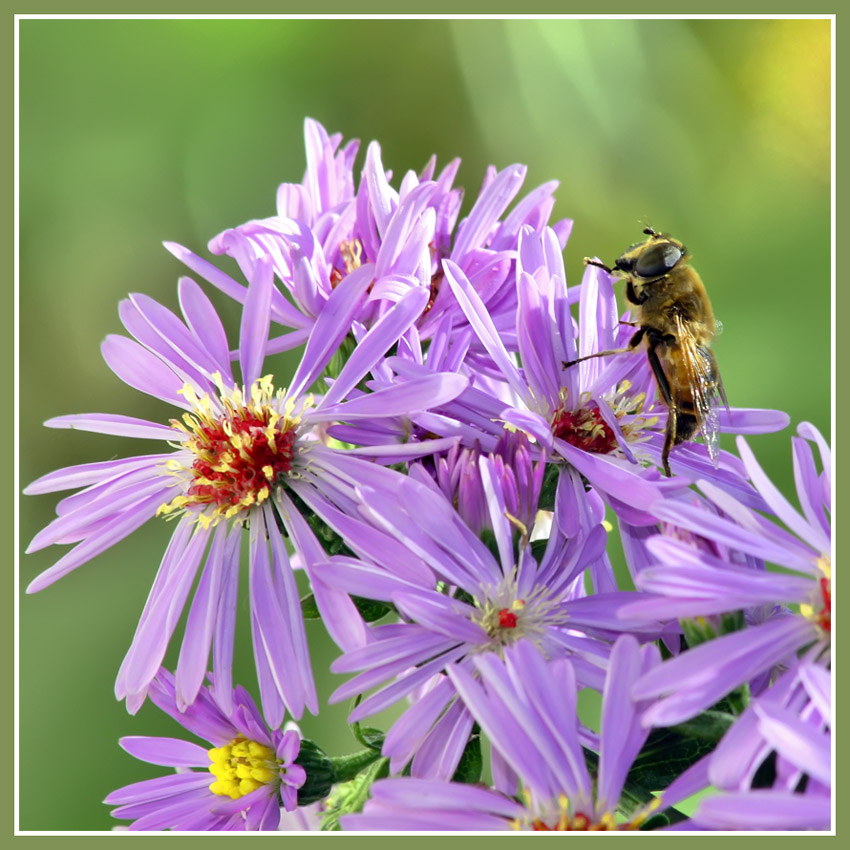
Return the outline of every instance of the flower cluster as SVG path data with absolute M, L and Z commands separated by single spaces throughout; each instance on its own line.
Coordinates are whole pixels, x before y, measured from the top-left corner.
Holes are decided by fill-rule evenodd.
M 174 528 L 114 690 L 132 714 L 148 699 L 212 748 L 173 738 L 123 737 L 120 745 L 133 756 L 177 771 L 109 794 L 113 815 L 139 830 L 442 830 L 829 829 L 831 825 L 831 459 L 827 442 L 806 422 L 792 441 L 800 514 L 773 485 L 740 435 L 737 455 L 679 435 L 674 417 L 686 417 L 653 346 L 685 347 L 618 311 L 614 275 L 594 260 L 577 286 L 568 286 L 562 256 L 572 222 L 549 222 L 556 184 L 546 183 L 518 199 L 526 168 L 491 169 L 463 219 L 456 159 L 438 173 L 434 160 L 392 185 L 377 143 L 369 144 L 359 181 L 353 172 L 358 146 L 307 120 L 305 179 L 278 188 L 276 214 L 227 230 L 209 241 L 209 251 L 236 265 L 233 275 L 180 245 L 165 245 L 199 279 L 237 302 L 241 318 L 234 346 L 204 285 L 181 276 L 178 313 L 140 293 L 120 302 L 119 315 L 128 335 L 109 335 L 101 348 L 107 364 L 126 384 L 175 406 L 174 419 L 156 423 L 113 413 L 62 415 L 45 425 L 165 441 L 161 452 L 66 467 L 27 486 L 31 495 L 74 489 L 27 550 L 75 544 L 27 588 L 38 592 L 158 517 Z M 348 720 L 362 752 L 332 759 L 291 722 L 321 709 L 313 674 L 321 665 L 345 677 L 329 700 L 354 700 Z M 730 408 L 702 411 L 712 428 L 743 435 L 780 430 L 789 423 L 782 411 Z M 259 702 L 233 681 L 236 608 L 249 611 Z M 320 617 L 340 652 L 334 660 L 311 656 L 304 617 Z M 276 374 L 275 354 L 301 346 L 304 354 L 292 375 Z M 615 522 L 635 590 L 612 569 Z M 599 693 L 602 723 L 581 715 L 581 691 Z M 185 624 L 173 674 L 162 666 L 180 620 Z M 384 731 L 360 723 L 394 706 L 397 719 Z M 691 815 L 675 808 L 692 793 L 713 787 Z M 239 599 L 244 542 L 247 555 L 247 601 Z M 300 599 L 296 570 L 311 590 Z

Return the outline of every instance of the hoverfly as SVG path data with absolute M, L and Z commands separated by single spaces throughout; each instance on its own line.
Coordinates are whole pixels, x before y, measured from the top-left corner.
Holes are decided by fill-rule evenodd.
M 669 411 L 661 460 L 665 475 L 670 477 L 669 454 L 673 447 L 692 439 L 700 431 L 712 461 L 716 463 L 718 448 L 718 419 L 716 409 L 718 399 L 729 408 L 710 344 L 718 330 L 707 293 L 699 275 L 688 263 L 690 255 L 684 245 L 676 239 L 647 227 L 643 231 L 649 238 L 628 248 L 615 262 L 613 269 L 596 260 L 585 258 L 585 264 L 594 265 L 626 281 L 626 298 L 633 310 L 634 325 L 638 328 L 625 348 L 603 351 L 564 363 L 564 369 L 589 358 L 633 351 L 643 342 L 661 398 Z

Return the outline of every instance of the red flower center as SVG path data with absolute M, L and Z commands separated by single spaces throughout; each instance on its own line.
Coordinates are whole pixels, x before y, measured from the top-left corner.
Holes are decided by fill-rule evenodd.
M 591 452 L 608 454 L 618 448 L 613 429 L 602 419 L 599 409 L 596 405 L 588 405 L 575 410 L 560 409 L 556 412 L 552 422 L 553 435 L 580 449 Z
M 564 812 L 556 823 L 552 827 L 539 818 L 532 821 L 531 826 L 534 831 L 617 831 L 617 826 L 609 815 L 594 824 L 586 814 L 578 813 L 570 817 Z
M 194 502 L 213 504 L 224 509 L 251 504 L 259 500 L 262 492 L 280 474 L 291 470 L 292 448 L 296 435 L 294 430 L 281 432 L 270 428 L 266 409 L 261 409 L 258 415 L 245 410 L 239 411 L 239 417 L 201 425 L 197 432 L 197 441 L 194 447 L 197 457 L 192 466 L 195 482 L 188 488 L 188 494 Z
M 277 477 L 291 471 L 300 416 L 294 415 L 294 404 L 287 402 L 284 414 L 278 409 L 283 403 L 282 392 L 275 393 L 269 375 L 252 385 L 246 401 L 242 389 L 235 388 L 214 401 L 207 395 L 199 397 L 187 386 L 185 395 L 195 409 L 183 415 L 182 420 L 172 420 L 172 426 L 185 436 L 180 445 L 194 456 L 190 459 L 183 456 L 168 463 L 166 469 L 180 478 L 181 492 L 168 503 L 159 507 L 158 515 L 196 509 L 192 515 L 205 527 L 233 517 L 241 511 L 263 502 L 269 497 Z
M 820 579 L 820 585 L 823 601 L 823 607 L 817 616 L 817 624 L 826 632 L 831 634 L 831 584 L 829 579 L 825 576 Z
M 500 627 L 513 629 L 516 628 L 517 622 L 517 615 L 505 607 L 498 612 L 499 623 Z

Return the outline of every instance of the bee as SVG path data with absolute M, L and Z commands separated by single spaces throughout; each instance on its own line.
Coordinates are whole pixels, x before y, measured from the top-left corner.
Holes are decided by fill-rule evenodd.
M 632 307 L 634 321 L 630 323 L 638 328 L 624 348 L 598 352 L 563 364 L 564 369 L 589 358 L 634 351 L 643 343 L 661 397 L 668 410 L 662 457 L 663 472 L 670 478 L 669 454 L 673 447 L 691 440 L 699 430 L 712 461 L 716 464 L 718 449 L 718 399 L 729 409 L 725 393 L 710 346 L 717 332 L 717 326 L 706 290 L 698 273 L 688 264 L 691 255 L 680 241 L 647 227 L 643 232 L 649 238 L 630 247 L 616 260 L 612 269 L 597 260 L 585 258 L 585 264 L 597 266 L 626 281 L 625 297 Z

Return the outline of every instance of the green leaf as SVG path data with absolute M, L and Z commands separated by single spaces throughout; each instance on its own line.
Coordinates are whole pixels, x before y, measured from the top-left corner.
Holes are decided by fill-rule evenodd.
M 542 510 L 553 511 L 555 506 L 555 497 L 559 478 L 562 467 L 561 464 L 551 463 L 546 465 L 538 507 Z
M 385 736 L 384 732 L 375 728 L 362 726 L 358 720 L 352 723 L 349 723 L 349 727 L 356 740 L 364 746 L 374 750 L 381 751 Z M 350 715 L 362 700 L 362 694 L 352 699 L 349 711 Z
M 350 725 L 358 741 L 365 746 L 376 751 L 381 751 L 385 737 L 385 733 L 379 729 L 371 727 L 362 727 L 358 723 Z
M 361 811 L 369 796 L 369 792 L 373 783 L 389 775 L 389 759 L 382 758 L 375 762 L 365 771 L 349 782 L 337 785 L 326 802 L 326 806 L 321 825 L 321 831 L 341 831 L 340 819 L 342 815 Z
M 461 588 L 457 588 L 454 594 L 454 598 L 466 603 L 474 607 L 476 604 L 474 597 L 466 591 Z
M 361 597 L 351 596 L 352 600 L 366 622 L 372 622 L 381 618 L 394 609 L 392 605 L 380 601 L 367 599 Z M 302 616 L 306 619 L 320 619 L 321 615 L 313 593 L 309 594 L 301 599 Z
M 488 528 L 485 528 L 481 530 L 479 537 L 487 547 L 498 563 L 500 555 L 496 538 L 492 530 Z
M 479 782 L 483 767 L 483 760 L 479 735 L 475 734 L 471 736 L 466 746 L 451 781 L 473 784 Z
M 382 601 L 372 600 L 357 596 L 352 596 L 351 598 L 363 618 L 367 622 L 372 622 L 382 618 L 395 608 L 391 605 Z
M 653 815 L 643 822 L 638 828 L 641 831 L 652 831 L 670 825 L 671 821 L 664 813 Z
M 736 719 L 734 715 L 721 711 L 709 710 L 683 723 L 671 727 L 673 731 L 687 738 L 694 738 L 707 742 L 717 743 Z
M 718 617 L 701 617 L 680 620 L 680 624 L 689 648 L 691 648 L 720 636 L 742 630 L 746 625 L 743 611 L 739 610 L 722 614 Z
M 687 768 L 714 749 L 715 741 L 707 742 L 693 737 L 689 737 L 668 729 L 655 729 L 650 735 L 646 743 L 635 760 L 628 776 L 628 780 L 651 791 L 657 791 L 665 788 Z
M 544 539 L 538 539 L 530 542 L 532 556 L 539 565 L 545 552 L 548 542 L 548 538 Z
M 312 593 L 305 596 L 300 600 L 302 615 L 305 619 L 320 619 L 320 613 L 314 596 Z

